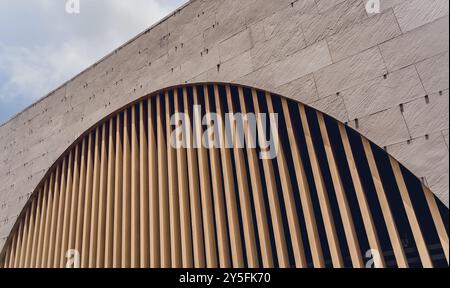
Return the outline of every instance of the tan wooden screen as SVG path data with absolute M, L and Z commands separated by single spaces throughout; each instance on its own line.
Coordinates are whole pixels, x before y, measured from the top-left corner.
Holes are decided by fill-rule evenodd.
M 448 267 L 449 253 L 448 226 L 448 209 L 415 177 L 385 152 L 345 125 L 302 104 L 257 89 L 225 84 L 206 84 L 177 87 L 151 95 L 114 114 L 91 129 L 58 160 L 38 187 L 20 216 L 2 252 L 0 259 L 0 267 L 67 267 L 67 250 L 79 251 L 80 267 L 309 267 L 366 267 L 372 258 L 376 267 Z M 260 159 L 261 148 L 252 148 L 250 144 L 270 137 L 259 132 L 257 137 L 246 129 L 245 148 L 207 148 L 203 146 L 175 149 L 170 143 L 170 136 L 175 127 L 169 124 L 174 112 L 183 112 L 193 118 L 193 105 L 202 105 L 202 118 L 207 112 L 226 113 L 278 113 L 279 154 L 275 159 Z M 208 127 L 201 125 L 201 119 L 192 119 L 198 131 L 188 140 L 199 139 Z M 263 123 L 257 122 L 261 132 Z

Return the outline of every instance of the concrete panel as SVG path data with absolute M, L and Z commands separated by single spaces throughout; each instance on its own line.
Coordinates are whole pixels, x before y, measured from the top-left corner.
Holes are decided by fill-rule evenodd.
M 346 0 L 316 0 L 317 5 L 317 9 L 321 12 L 327 11 L 328 10 L 345 1 Z
M 370 80 L 385 74 L 387 72 L 383 60 L 377 47 L 375 47 L 359 54 L 324 68 L 314 73 L 317 83 L 318 92 L 320 97 L 324 97 L 333 94 L 337 93 L 363 82 Z
M 448 50 L 447 52 L 428 59 L 416 64 L 417 70 L 419 74 L 423 84 L 428 94 L 430 94 L 445 90 L 449 88 L 449 55 Z
M 291 98 L 303 103 L 308 104 L 319 100 L 318 93 L 316 88 L 315 81 L 313 74 L 312 73 L 305 76 L 288 83 L 284 85 L 278 87 L 274 89 L 274 93 L 275 92 L 283 96 Z
M 276 62 L 266 66 L 258 70 L 257 74 L 251 76 L 254 77 L 258 77 L 258 75 L 270 74 L 270 82 L 273 87 L 278 87 L 286 84 L 292 81 L 307 75 L 315 71 L 332 63 L 327 44 L 325 41 L 321 41 L 298 52 L 290 56 L 285 58 L 281 61 Z M 262 85 L 265 82 L 261 82 Z
M 306 47 L 306 43 L 302 29 L 300 27 L 304 14 L 298 13 L 292 8 L 287 8 L 289 9 L 281 11 L 266 19 L 265 19 L 251 26 L 252 36 L 254 40 L 254 47 L 252 50 L 253 66 L 255 70 L 272 63 L 279 61 L 286 57 L 291 55 L 300 50 Z M 281 37 L 277 35 L 282 35 Z
M 348 122 L 349 121 L 344 102 L 341 96 L 337 95 L 331 95 L 331 96 L 324 98 L 310 104 L 311 106 L 312 107 L 320 111 L 324 112 L 338 120 L 344 123 Z
M 429 0 L 425 1 L 421 0 L 408 0 L 410 1 L 405 1 L 399 5 L 398 5 L 393 8 L 398 20 L 400 26 L 403 32 L 407 32 L 445 16 L 449 16 L 449 1 L 445 0 Z
M 248 51 L 228 61 L 220 64 L 220 66 L 217 66 L 207 71 L 207 76 L 210 81 L 217 81 L 232 82 L 239 78 L 252 72 L 253 71 L 252 66 L 251 55 L 250 51 Z
M 387 10 L 403 3 L 406 1 L 410 1 L 408 0 L 383 0 L 381 1 L 380 2 L 380 12 L 384 12 Z M 374 16 L 379 14 L 376 13 L 369 13 L 368 12 L 369 16 Z M 368 3 L 369 0 L 362 0 L 365 4 Z
M 414 138 L 428 134 L 441 131 L 449 128 L 449 93 L 447 89 L 442 95 L 438 94 L 432 94 L 428 96 L 428 100 L 421 98 L 404 105 L 404 115 L 407 125 L 412 137 Z
M 273 64 L 275 71 L 275 84 L 277 87 L 283 85 L 320 69 L 321 68 L 331 64 L 331 59 L 326 41 L 321 41 L 314 45 L 308 47 L 289 57 L 288 57 L 281 61 Z
M 449 129 L 445 130 L 442 132 L 442 133 L 446 143 L 448 149 L 450 147 L 449 144 Z
M 410 139 L 407 127 L 399 107 L 394 107 L 387 110 L 361 118 L 350 122 L 349 125 L 360 133 L 367 136 L 370 139 L 377 139 L 373 142 L 381 147 L 382 147 L 406 141 Z M 389 130 L 389 134 L 385 132 Z
M 250 29 L 246 29 L 219 43 L 219 54 L 221 62 L 225 62 L 249 50 L 253 47 L 251 36 Z
M 354 25 L 328 38 L 327 41 L 329 45 L 332 58 L 335 62 L 356 54 L 367 49 L 391 39 L 401 34 L 400 28 L 398 26 L 397 21 L 392 10 L 389 10 L 384 13 L 375 16 Z
M 366 10 L 363 4 L 360 0 L 347 0 L 324 13 L 309 17 L 302 26 L 306 39 L 307 45 L 313 44 L 339 32 L 367 18 Z
M 366 116 L 402 104 L 426 95 L 419 77 L 414 66 L 408 67 L 386 75 L 386 77 L 382 76 L 355 86 L 345 90 L 341 93 L 346 105 L 350 119 L 354 119 Z
M 445 17 L 403 35 L 380 45 L 380 49 L 389 70 L 390 71 L 394 71 L 404 67 L 424 60 L 449 50 L 449 21 L 448 17 Z

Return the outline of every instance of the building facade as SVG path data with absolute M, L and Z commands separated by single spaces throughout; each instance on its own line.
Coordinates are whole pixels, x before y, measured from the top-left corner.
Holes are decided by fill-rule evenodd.
M 67 249 L 79 254 L 81 267 L 364 267 L 367 259 L 375 256 L 378 267 L 448 267 L 448 173 L 448 1 L 381 1 L 381 13 L 369 14 L 362 0 L 341 0 L 335 1 L 197 0 L 191 1 L 158 24 L 141 34 L 0 127 L 1 163 L 0 213 L 1 263 L 7 267 L 63 267 Z M 273 160 L 259 160 L 257 149 L 188 149 L 173 149 L 168 145 L 171 131 L 170 115 L 178 111 L 190 112 L 195 103 L 203 107 L 201 117 L 210 109 L 220 115 L 230 111 L 279 114 L 280 154 Z

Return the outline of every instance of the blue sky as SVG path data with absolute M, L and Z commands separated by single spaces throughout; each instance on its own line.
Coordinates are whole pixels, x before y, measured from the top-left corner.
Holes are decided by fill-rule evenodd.
M 186 2 L 188 0 L 80 0 L 80 14 L 68 14 L 65 8 L 67 0 L 0 0 L 0 124 L 5 122 L 25 108 L 74 76 L 131 38 L 144 30 Z

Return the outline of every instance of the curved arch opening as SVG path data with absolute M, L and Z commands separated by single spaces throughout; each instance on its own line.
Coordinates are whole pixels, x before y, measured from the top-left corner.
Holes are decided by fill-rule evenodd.
M 172 87 L 145 97 L 114 113 L 90 129 L 71 146 L 52 167 L 33 194 L 20 216 L 1 254 L 0 267 L 65 267 L 69 264 L 81 267 L 288 267 L 448 267 L 448 210 L 417 178 L 384 151 L 352 129 L 332 118 L 307 106 L 275 94 L 249 87 L 220 83 L 206 83 Z M 77 261 L 68 262 L 68 255 L 76 256 Z

